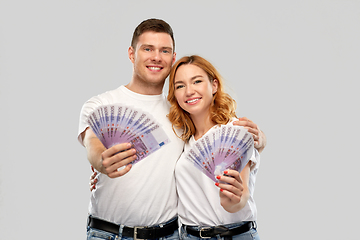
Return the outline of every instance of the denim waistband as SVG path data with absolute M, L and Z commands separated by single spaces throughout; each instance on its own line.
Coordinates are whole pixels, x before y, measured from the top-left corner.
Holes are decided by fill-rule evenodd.
M 258 228 L 257 227 L 256 221 L 241 221 L 243 222 L 231 223 L 232 224 L 218 225 L 220 226 L 227 227 L 225 228 L 231 229 L 239 227 L 250 222 L 253 222 L 254 228 Z M 212 228 L 217 226 L 196 226 L 186 225 L 186 227 L 191 227 L 191 229 L 199 231 L 200 229 L 205 228 Z M 181 225 L 184 226 L 184 224 Z

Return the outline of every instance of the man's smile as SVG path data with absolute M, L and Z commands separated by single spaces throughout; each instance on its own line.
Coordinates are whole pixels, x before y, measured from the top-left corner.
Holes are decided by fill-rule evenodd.
M 163 69 L 163 67 L 157 66 L 147 66 L 148 69 L 152 71 L 161 71 L 159 70 Z

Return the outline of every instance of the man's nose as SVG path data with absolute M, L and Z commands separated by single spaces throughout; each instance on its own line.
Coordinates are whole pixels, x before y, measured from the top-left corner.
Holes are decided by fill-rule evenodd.
M 162 60 L 161 57 L 160 52 L 158 50 L 155 50 L 154 52 L 153 50 L 152 59 L 153 60 L 158 62 Z

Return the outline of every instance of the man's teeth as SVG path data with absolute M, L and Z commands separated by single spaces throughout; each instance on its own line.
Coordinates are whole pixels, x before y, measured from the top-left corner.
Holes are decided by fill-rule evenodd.
M 148 67 L 149 69 L 154 70 L 160 70 L 162 68 L 158 67 Z
M 200 99 L 195 99 L 187 101 L 187 103 L 192 103 L 199 100 Z

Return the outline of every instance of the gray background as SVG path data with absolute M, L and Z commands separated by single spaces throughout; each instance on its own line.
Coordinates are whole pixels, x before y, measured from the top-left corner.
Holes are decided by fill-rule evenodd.
M 238 101 L 238 116 L 246 116 L 258 124 L 267 135 L 268 144 L 263 154 L 255 195 L 258 208 L 259 233 L 262 239 L 358 239 L 359 196 L 358 192 L 359 102 L 358 86 L 360 59 L 360 2 L 355 0 L 251 1 L 114 1 L 74 0 L 50 1 L 20 1 L 0 0 L 0 7 L 1 148 L 0 167 L 0 239 L 8 240 L 26 237 L 41 239 L 85 239 L 85 228 L 89 196 L 88 181 L 91 172 L 84 149 L 77 141 L 78 122 L 81 106 L 88 98 L 127 83 L 132 75 L 132 66 L 126 54 L 134 28 L 143 20 L 151 17 L 162 18 L 171 24 L 175 33 L 177 58 L 189 54 L 198 54 L 211 61 L 225 78 L 228 92 Z

